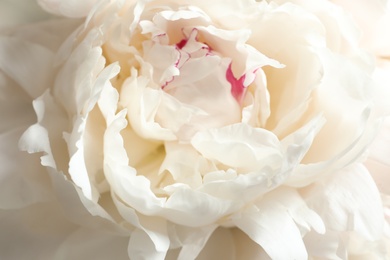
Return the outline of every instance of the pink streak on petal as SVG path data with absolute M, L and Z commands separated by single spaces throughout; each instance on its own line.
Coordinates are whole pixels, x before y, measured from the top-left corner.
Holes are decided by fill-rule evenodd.
M 242 99 L 245 89 L 244 83 L 246 75 L 245 74 L 243 75 L 238 79 L 235 78 L 232 71 L 232 64 L 231 62 L 226 72 L 226 77 L 227 81 L 231 84 L 231 92 L 235 99 L 240 103 L 241 103 Z
M 178 43 L 175 45 L 180 49 L 181 49 L 187 44 L 188 40 L 189 39 L 184 39 L 182 40 Z

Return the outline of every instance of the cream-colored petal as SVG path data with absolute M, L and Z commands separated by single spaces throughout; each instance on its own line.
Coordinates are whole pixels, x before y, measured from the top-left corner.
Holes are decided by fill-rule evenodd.
M 256 208 L 240 213 L 235 219 L 233 216 L 233 223 L 264 249 L 271 259 L 305 259 L 308 257 L 306 249 L 301 237 L 301 234 L 293 219 L 284 206 L 276 201 L 271 199 L 264 198 L 258 203 Z M 281 244 L 283 245 L 283 250 L 279 249 Z

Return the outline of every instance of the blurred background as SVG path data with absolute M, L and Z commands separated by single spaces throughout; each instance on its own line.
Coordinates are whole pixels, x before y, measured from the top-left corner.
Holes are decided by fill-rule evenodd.
M 51 16 L 42 10 L 35 0 L 0 0 L 0 30 L 12 26 L 25 23 L 38 21 L 50 18 Z

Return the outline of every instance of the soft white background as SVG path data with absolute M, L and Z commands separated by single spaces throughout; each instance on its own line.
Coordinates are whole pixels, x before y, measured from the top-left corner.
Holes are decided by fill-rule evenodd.
M 39 7 L 36 1 L 32 0 L 27 1 L 23 0 L 0 0 L 0 29 L 2 29 L 19 24 L 28 22 L 37 21 L 49 18 L 51 17 Z

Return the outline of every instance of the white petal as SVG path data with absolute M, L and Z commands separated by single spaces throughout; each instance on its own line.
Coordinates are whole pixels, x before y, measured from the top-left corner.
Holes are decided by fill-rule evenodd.
M 131 234 L 128 246 L 128 254 L 131 259 L 163 259 L 165 256 L 170 245 L 170 241 L 168 236 L 167 223 L 165 219 L 158 217 L 153 217 L 144 216 L 138 213 L 132 208 L 126 205 L 115 196 L 112 198 L 118 210 L 125 220 L 132 224 L 135 228 Z
M 379 132 L 379 133 L 370 148 L 370 158 L 377 161 L 378 162 L 387 165 L 389 165 L 390 143 L 390 117 L 386 117 L 388 118 L 384 118 L 383 123 Z
M 88 172 L 85 160 L 85 149 L 84 138 L 86 134 L 85 130 L 89 114 L 93 108 L 97 103 L 98 99 L 110 90 L 103 91 L 108 88 L 114 89 L 108 81 L 112 78 L 120 71 L 116 64 L 111 64 L 102 71 L 97 78 L 90 92 L 90 96 L 85 97 L 86 101 L 84 113 L 86 114 L 84 117 L 80 116 L 74 119 L 73 130 L 67 137 L 67 143 L 70 156 L 69 167 L 69 173 L 74 183 L 81 188 L 86 198 L 91 200 L 97 202 L 99 196 L 98 194 L 97 187 L 91 183 L 93 176 Z M 114 108 L 116 111 L 116 103 Z
M 67 153 L 66 144 L 63 138 L 63 132 L 67 127 L 68 121 L 65 113 L 48 91 L 47 90 L 44 94 L 33 102 L 34 109 L 36 112 L 38 118 L 38 122 L 28 128 L 19 141 L 19 148 L 30 153 L 44 152 L 44 154 L 41 158 L 42 165 L 61 170 L 66 171 L 68 167 L 67 162 L 68 155 Z M 54 120 L 57 124 L 51 124 Z
M 270 108 L 270 97 L 269 92 L 267 88 L 266 76 L 263 70 L 259 69 L 256 73 L 256 77 L 253 83 L 255 86 L 255 88 L 252 99 L 250 96 L 251 93 L 247 93 L 244 102 L 244 106 L 242 110 L 242 122 L 250 125 L 254 127 L 265 127 L 267 121 L 271 113 Z
M 161 90 L 156 90 L 147 87 L 148 81 L 145 77 L 136 77 L 134 76 L 126 81 L 122 87 L 121 98 L 121 103 L 128 108 L 128 117 L 132 127 L 137 133 L 144 138 L 150 138 L 160 140 L 175 140 L 176 137 L 171 130 L 161 127 L 155 120 L 155 118 L 162 95 Z M 135 70 L 132 74 L 136 73 Z
M 384 223 L 383 208 L 381 199 L 377 188 L 368 171 L 361 165 L 352 165 L 338 172 L 326 180 L 318 183 L 311 187 L 304 196 L 311 208 L 319 214 L 324 221 L 327 229 L 340 232 L 345 231 L 355 231 L 366 239 L 371 240 L 375 240 L 380 238 L 383 232 Z
M 240 207 L 271 190 L 275 186 L 279 185 L 278 181 L 282 178 L 276 174 L 277 181 L 273 181 L 272 177 L 275 173 L 266 168 L 262 169 L 258 169 L 258 171 L 237 175 L 237 172 L 231 170 L 210 172 L 204 176 L 204 184 L 198 190 L 223 200 L 231 200 L 235 203 L 237 207 Z
M 171 248 L 179 247 L 180 251 L 175 259 L 179 259 L 183 260 L 190 259 L 197 259 L 199 258 L 198 254 L 208 242 L 214 231 L 218 226 L 214 224 L 207 226 L 194 228 L 172 224 L 169 227 L 169 234 L 171 242 Z
M 174 46 L 164 45 L 150 41 L 144 41 L 143 44 L 144 58 L 143 56 L 145 62 L 150 63 L 152 69 L 153 79 L 156 84 L 162 86 L 173 79 L 173 77 L 179 75 L 179 70 L 176 64 L 180 58 L 180 54 Z
M 317 257 L 325 259 L 334 259 L 336 260 L 347 259 L 347 252 L 345 243 L 342 240 L 339 232 L 328 231 L 324 234 L 319 234 L 312 231 L 307 234 L 304 238 L 305 244 L 308 251 L 309 255 L 313 257 Z
M 306 186 L 316 180 L 321 175 L 325 176 L 331 173 L 347 166 L 361 158 L 362 154 L 366 151 L 367 147 L 377 132 L 379 122 L 369 122 L 370 112 L 368 108 L 361 112 L 359 126 L 354 130 L 358 133 L 354 140 L 350 144 L 346 146 L 338 153 L 333 154 L 331 158 L 327 160 L 314 163 L 309 163 L 305 162 L 306 156 L 303 160 L 302 163 L 295 168 L 290 184 L 294 186 L 301 187 Z M 318 134 L 316 138 L 322 142 L 327 141 L 322 139 Z M 330 125 L 327 130 L 329 134 L 329 130 L 332 131 L 332 127 Z M 308 152 L 312 151 L 312 145 Z M 331 134 L 337 134 L 337 131 Z
M 168 199 L 165 205 L 166 210 L 162 212 L 164 217 L 175 223 L 191 227 L 199 227 L 212 224 L 219 219 L 238 210 L 240 206 L 232 201 L 220 199 L 210 195 L 184 187 L 179 187 Z
M 254 170 L 255 169 L 259 169 L 266 165 L 274 168 L 281 164 L 282 157 L 280 144 L 276 136 L 266 130 L 259 128 L 253 128 L 245 124 L 236 124 L 217 129 L 211 129 L 207 131 L 199 132 L 192 138 L 191 143 L 202 155 L 209 159 L 213 159 L 232 167 L 237 167 Z
M 368 121 L 363 117 L 368 117 L 370 107 L 369 103 L 372 96 L 372 80 L 370 77 L 370 69 L 367 69 L 367 64 L 360 55 L 356 60 L 348 60 L 340 55 L 332 53 L 327 50 L 317 52 L 324 67 L 324 76 L 321 83 L 316 90 L 315 101 L 316 105 L 320 108 L 327 121 L 324 127 L 320 132 L 314 142 L 305 159 L 306 164 L 330 159 L 334 155 L 340 153 L 348 146 L 361 137 L 362 131 L 371 125 L 363 125 Z M 331 144 L 326 140 L 334 140 Z M 341 66 L 344 70 L 337 69 Z
M 84 147 L 84 142 L 81 137 L 83 134 L 85 128 L 86 120 L 83 118 L 78 118 L 74 124 L 73 129 L 74 129 L 73 133 L 69 135 L 68 140 L 68 146 L 70 151 L 69 172 L 73 182 L 82 189 L 84 196 L 92 201 L 97 202 L 99 195 L 97 189 L 91 183 L 86 166 L 84 156 L 85 152 Z
M 149 236 L 145 231 L 138 229 L 137 229 L 131 233 L 130 242 L 128 248 L 128 253 L 130 258 L 133 259 L 148 259 L 155 260 L 164 259 L 166 254 L 167 249 L 162 251 L 156 250 L 155 246 L 161 247 L 161 245 L 159 244 L 153 244 Z
M 265 197 L 258 205 L 258 211 L 252 211 L 244 212 L 233 219 L 233 223 L 250 237 L 254 241 L 260 245 L 264 249 L 271 259 L 306 259 L 308 256 L 298 228 L 294 221 L 284 206 L 273 200 L 267 200 Z M 280 245 L 284 245 L 281 251 Z
M 387 31 L 388 31 L 389 18 L 389 8 L 386 8 L 386 1 L 375 0 L 371 1 L 354 1 L 354 3 L 350 3 L 349 1 L 339 0 L 333 0 L 332 2 L 337 4 L 344 8 L 345 11 L 352 15 L 354 22 L 356 22 L 359 27 L 361 31 L 361 44 L 372 52 L 379 56 L 383 55 L 389 55 L 390 51 L 388 46 L 389 46 L 389 39 Z
M 186 63 L 183 67 L 183 77 L 178 76 L 178 83 L 183 84 L 177 86 L 174 79 L 171 83 L 173 87 L 169 85 L 164 90 L 181 102 L 200 109 L 208 115 L 200 115 L 192 117 L 191 124 L 195 130 L 215 127 L 219 127 L 239 122 L 241 115 L 241 109 L 237 101 L 231 93 L 231 85 L 226 78 L 226 73 L 230 63 L 230 59 L 221 59 L 215 56 L 207 58 L 200 58 L 189 63 L 188 69 L 191 69 L 193 65 L 208 67 L 212 64 L 212 68 L 205 75 L 199 74 L 198 76 L 204 76 L 197 81 L 190 82 L 197 79 L 197 76 L 190 76 L 186 75 L 194 72 L 186 69 Z M 211 63 L 206 65 L 207 61 Z M 214 62 L 219 61 L 218 64 Z
M 84 112 L 88 109 L 88 99 L 98 91 L 96 90 L 104 86 L 102 85 L 95 85 L 98 75 L 104 69 L 105 60 L 102 54 L 102 49 L 99 47 L 93 47 L 91 42 L 97 37 L 98 37 L 96 31 L 91 31 L 86 40 L 79 45 L 77 47 L 63 65 L 56 78 L 53 94 L 68 112 L 70 115 L 78 114 Z M 109 69 L 107 69 L 105 73 L 113 75 L 118 68 L 114 65 Z M 97 84 L 111 76 L 104 75 Z
M 317 46 L 321 48 L 325 46 L 325 33 L 324 28 L 318 18 L 296 5 L 288 3 L 283 5 L 270 4 L 270 6 L 262 5 L 264 14 L 258 17 L 251 25 L 252 34 L 247 42 L 261 52 L 287 66 L 282 68 L 263 67 L 267 77 L 267 87 L 270 94 L 271 114 L 267 122 L 267 128 L 277 130 L 276 134 L 282 137 L 296 130 L 297 124 L 302 117 L 306 116 L 303 109 L 297 109 L 297 107 L 304 107 L 308 105 L 310 96 L 313 90 L 320 82 L 322 74 L 322 66 L 317 56 L 312 47 Z M 288 48 L 285 48 L 285 42 L 288 42 Z M 263 39 L 268 39 L 265 43 Z M 286 117 L 284 121 L 282 117 Z
M 208 116 L 206 112 L 196 107 L 183 103 L 179 101 L 174 97 L 164 92 L 162 94 L 162 99 L 156 115 L 156 119 L 159 124 L 163 127 L 171 130 L 175 133 L 178 138 L 182 140 L 186 140 L 190 138 L 196 130 L 196 127 L 191 124 L 194 118 L 196 120 L 197 117 L 203 117 Z M 174 114 L 176 116 L 171 116 Z
M 166 155 L 162 164 L 159 171 L 162 172 L 165 170 L 169 171 L 169 172 L 177 183 L 183 183 L 188 185 L 193 188 L 199 187 L 202 183 L 202 179 L 201 172 L 207 163 L 191 146 L 179 145 L 172 143 L 166 143 L 164 147 L 166 152 Z
M 224 259 L 228 260 L 243 259 L 256 259 L 269 260 L 271 259 L 261 247 L 261 246 L 256 243 L 243 232 L 237 228 L 218 228 L 211 236 L 208 241 L 205 247 L 200 254 L 197 259 L 201 260 L 216 259 Z
M 105 175 L 113 191 L 127 204 L 142 213 L 147 215 L 154 214 L 160 210 L 166 200 L 162 198 L 157 198 L 151 189 L 150 181 L 143 176 L 137 176 L 136 169 L 128 165 L 129 160 L 123 146 L 123 140 L 120 134 L 121 130 L 126 127 L 127 121 L 124 119 L 126 111 L 121 111 L 114 119 L 107 129 L 104 138 L 104 169 Z

